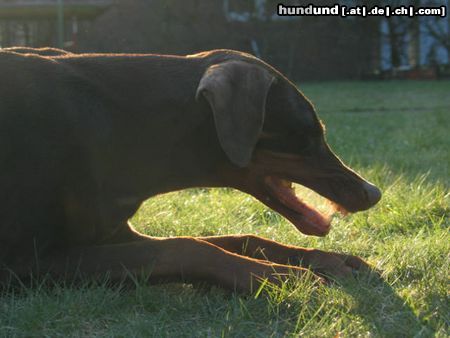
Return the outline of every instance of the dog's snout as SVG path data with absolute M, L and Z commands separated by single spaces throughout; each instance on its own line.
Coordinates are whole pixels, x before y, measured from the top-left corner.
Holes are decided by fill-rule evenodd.
M 365 182 L 364 184 L 364 188 L 368 202 L 370 205 L 371 206 L 375 205 L 381 198 L 382 194 L 379 188 L 372 184 L 368 182 Z

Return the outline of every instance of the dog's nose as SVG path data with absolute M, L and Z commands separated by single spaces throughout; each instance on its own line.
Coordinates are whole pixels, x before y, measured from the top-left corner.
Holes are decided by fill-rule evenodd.
M 368 182 L 365 182 L 364 185 L 364 189 L 366 193 L 367 199 L 371 206 L 375 205 L 381 198 L 382 194 L 379 188 L 372 184 Z

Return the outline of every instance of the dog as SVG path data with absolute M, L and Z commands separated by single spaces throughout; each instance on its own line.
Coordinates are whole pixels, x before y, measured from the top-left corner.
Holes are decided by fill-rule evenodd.
M 319 282 L 327 278 L 352 276 L 354 270 L 370 268 L 363 260 L 354 256 L 286 245 L 253 235 L 158 238 L 138 234 L 128 222 L 144 200 L 155 195 L 192 187 L 231 187 L 251 195 L 286 218 L 301 232 L 307 235 L 324 236 L 330 231 L 330 221 L 295 195 L 291 183 L 298 183 L 313 190 L 334 203 L 336 210 L 355 213 L 373 207 L 381 198 L 381 191 L 342 163 L 326 143 L 323 126 L 310 102 L 286 77 L 265 62 L 248 54 L 230 50 L 213 50 L 185 56 L 142 54 L 75 54 L 56 49 L 13 48 L 0 50 L 0 136 L 2 147 L 0 154 L 0 280 L 46 275 L 56 279 L 93 278 L 106 274 L 113 280 L 121 280 L 130 274 L 146 273 L 150 282 L 174 281 L 187 282 L 203 281 L 236 291 L 251 292 L 266 280 L 279 285 L 292 273 L 300 278 L 309 270 Z
M 32 47 L 8 47 L 1 49 L 4 51 L 14 52 L 24 54 L 30 53 L 33 54 L 37 54 L 43 56 L 50 56 L 67 55 L 72 54 L 71 52 L 57 48 L 51 47 L 34 48 Z

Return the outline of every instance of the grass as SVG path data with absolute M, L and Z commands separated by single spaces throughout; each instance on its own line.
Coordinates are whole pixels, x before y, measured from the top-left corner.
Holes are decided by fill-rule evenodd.
M 314 286 L 310 280 L 292 280 L 281 288 L 267 287 L 260 295 L 246 296 L 230 294 L 217 288 L 208 289 L 179 284 L 148 286 L 138 283 L 136 288 L 125 290 L 102 283 L 89 283 L 76 288 L 59 285 L 51 289 L 42 285 L 17 291 L 4 291 L 0 300 L 0 336 L 33 336 L 198 337 L 354 337 L 450 337 L 449 263 L 450 243 L 449 227 L 450 101 L 450 82 L 383 82 L 313 83 L 300 86 L 315 104 L 326 125 L 329 143 L 346 162 L 380 187 L 384 193 L 382 201 L 370 211 L 334 219 L 334 228 L 326 238 L 304 237 L 285 220 L 247 195 L 228 189 L 195 189 L 163 195 L 146 201 L 132 221 L 140 231 L 154 236 L 203 235 L 239 233 L 253 233 L 287 243 L 359 255 L 384 272 L 382 281 L 366 276 L 329 286 Z

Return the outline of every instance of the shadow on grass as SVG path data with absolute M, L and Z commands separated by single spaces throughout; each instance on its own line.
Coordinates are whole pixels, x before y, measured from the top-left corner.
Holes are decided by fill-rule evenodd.
M 414 311 L 387 281 L 382 278 L 378 272 L 372 271 L 363 274 L 356 280 L 346 280 L 339 284 L 343 291 L 352 296 L 355 301 L 355 305 L 352 311 L 363 319 L 371 329 L 372 333 L 384 337 L 395 337 L 420 336 L 430 334 L 430 329 L 423 325 L 420 319 L 414 312 Z
M 342 280 L 336 287 L 351 296 L 354 302 L 349 314 L 339 312 L 325 300 L 329 295 L 312 286 L 313 280 L 300 281 L 301 292 L 292 294 L 289 287 L 273 292 L 261 296 L 236 294 L 202 283 L 187 285 L 177 283 L 151 287 L 140 281 L 134 286 L 111 287 L 108 282 L 104 284 L 86 283 L 77 287 L 60 285 L 49 288 L 46 283 L 31 289 L 26 288 L 23 296 L 30 296 L 21 300 L 17 298 L 10 305 L 13 309 L 13 318 L 20 318 L 17 329 L 27 333 L 35 332 L 26 327 L 27 318 L 35 315 L 37 310 L 44 304 L 47 311 L 37 321 L 45 324 L 47 319 L 64 310 L 67 318 L 76 315 L 78 325 L 90 320 L 97 324 L 106 321 L 111 325 L 109 333 L 128 335 L 132 333 L 140 335 L 175 336 L 181 332 L 188 336 L 203 336 L 199 332 L 216 336 L 250 336 L 257 332 L 262 336 L 278 335 L 289 331 L 321 334 L 325 330 L 329 334 L 333 328 L 333 322 L 337 316 L 343 315 L 347 317 L 346 322 L 356 315 L 363 321 L 371 336 L 390 337 L 429 336 L 431 330 L 423 325 L 412 309 L 396 292 L 389 283 L 380 278 L 377 273 L 371 272 L 360 276 L 358 280 Z M 64 325 L 53 327 L 53 333 L 65 331 Z M 25 310 L 20 306 L 21 302 L 28 304 Z M 127 319 L 127 324 L 123 325 L 119 319 Z M 317 293 L 321 294 L 320 299 L 316 299 Z

